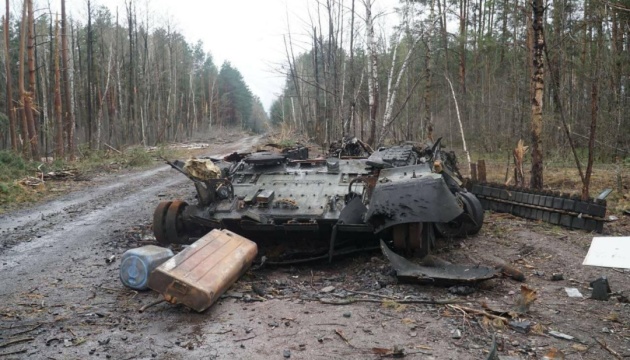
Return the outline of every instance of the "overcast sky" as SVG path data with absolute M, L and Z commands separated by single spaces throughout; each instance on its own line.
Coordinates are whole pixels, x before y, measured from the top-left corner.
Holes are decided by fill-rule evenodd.
M 190 42 L 203 41 L 205 50 L 211 53 L 217 67 L 227 60 L 240 71 L 254 95 L 260 97 L 267 111 L 273 100 L 281 93 L 285 79 L 280 73 L 280 65 L 286 63 L 283 36 L 288 33 L 288 25 L 295 36 L 294 42 L 299 43 L 299 34 L 305 34 L 310 25 L 309 12 L 316 19 L 316 0 L 135 0 L 138 12 L 138 21 L 143 21 L 144 9 L 149 8 L 149 19 L 151 28 L 163 26 L 170 21 Z M 386 14 L 379 19 L 379 31 L 387 33 L 389 27 L 397 21 L 393 10 L 400 0 L 376 0 L 372 12 Z M 66 0 L 71 16 L 81 19 L 87 19 L 87 0 Z M 118 6 L 120 19 L 125 19 L 125 0 L 92 0 L 92 6 L 107 5 L 114 15 Z M 365 12 L 362 0 L 355 0 L 355 11 L 362 16 Z M 60 0 L 50 0 L 54 8 Z M 350 7 L 351 0 L 344 0 L 345 6 Z M 41 6 L 46 0 L 34 0 Z M 12 0 L 18 6 L 22 1 Z

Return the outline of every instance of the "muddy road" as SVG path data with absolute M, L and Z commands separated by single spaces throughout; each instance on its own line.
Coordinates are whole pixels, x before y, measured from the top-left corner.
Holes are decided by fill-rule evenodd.
M 613 291 L 627 295 L 630 288 L 630 273 L 617 269 L 587 268 L 580 265 L 593 235 L 582 231 L 573 231 L 499 214 L 487 214 L 482 233 L 470 239 L 442 241 L 437 255 L 452 262 L 490 264 L 506 262 L 525 271 L 527 286 L 537 290 L 537 299 L 520 319 L 532 323 L 528 334 L 461 309 L 468 308 L 483 310 L 482 303 L 492 308 L 511 309 L 519 299 L 521 283 L 505 277 L 491 280 L 471 289 L 469 294 L 452 294 L 447 287 L 397 284 L 390 267 L 380 252 L 362 254 L 342 259 L 331 265 L 325 263 L 251 270 L 213 307 L 200 315 L 185 308 L 162 303 L 140 314 L 137 309 L 159 298 L 154 292 L 135 292 L 123 287 L 118 278 L 119 258 L 127 249 L 155 242 L 150 229 L 152 213 L 159 200 L 176 198 L 191 199 L 194 190 L 189 180 L 165 165 L 150 170 L 97 177 L 84 189 L 31 208 L 0 216 L 0 359 L 30 359 L 370 359 L 391 358 L 395 349 L 401 349 L 409 359 L 487 359 L 495 332 L 497 353 L 504 359 L 540 359 L 555 348 L 569 359 L 607 359 L 630 354 L 630 307 L 613 296 L 609 301 L 589 300 L 588 282 L 602 275 L 607 276 Z M 209 154 L 220 154 L 249 149 L 259 138 L 246 138 L 207 149 Z M 630 217 L 623 217 L 615 224 L 605 227 L 606 235 L 630 233 Z M 568 298 L 564 287 L 578 288 L 585 298 Z M 451 306 L 425 303 L 446 298 L 462 302 Z M 574 340 L 558 339 L 549 334 L 553 330 L 573 336 Z M 320 298 L 342 301 L 348 305 L 322 304 Z M 565 280 L 551 281 L 552 273 L 562 273 Z M 106 262 L 113 255 L 114 263 Z

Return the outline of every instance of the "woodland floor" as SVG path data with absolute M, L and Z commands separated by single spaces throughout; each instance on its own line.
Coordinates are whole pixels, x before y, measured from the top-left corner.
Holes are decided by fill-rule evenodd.
M 614 359 L 611 349 L 621 357 L 630 357 L 630 306 L 613 296 L 607 301 L 590 300 L 589 282 L 601 276 L 607 276 L 613 292 L 630 295 L 630 271 L 581 266 L 594 233 L 570 230 L 503 214 L 487 213 L 484 225 L 479 235 L 465 239 L 439 241 L 438 256 L 454 263 L 487 265 L 505 262 L 526 272 L 526 285 L 537 291 L 537 298 L 520 318 L 531 322 L 532 330 L 526 334 L 461 309 L 483 310 L 482 303 L 494 309 L 513 309 L 523 284 L 508 278 L 493 279 L 476 287 L 471 295 L 452 295 L 446 287 L 397 284 L 383 255 L 377 252 L 357 255 L 334 262 L 249 270 L 218 303 L 202 314 L 162 303 L 139 314 L 138 308 L 159 298 L 152 292 L 135 292 L 123 287 L 118 278 L 118 259 L 128 249 L 154 242 L 150 221 L 154 206 L 163 198 L 191 198 L 193 188 L 189 181 L 165 165 L 148 170 L 99 175 L 79 188 L 52 200 L 0 216 L 0 358 L 83 359 L 95 358 L 132 359 L 376 359 L 392 356 L 393 347 L 403 349 L 409 359 L 486 359 L 495 333 L 497 349 L 502 359 L 540 359 L 555 347 L 568 359 Z M 208 148 L 206 153 L 221 154 L 250 147 L 258 138 L 234 138 Z M 630 235 L 630 216 L 618 215 L 618 220 L 604 225 L 604 235 Z M 442 299 L 451 298 L 463 301 L 452 306 L 429 304 L 404 304 L 411 298 Z M 330 305 L 317 302 L 318 297 L 361 300 L 372 299 L 377 302 L 358 301 L 348 305 Z M 585 297 L 571 299 L 564 290 L 576 287 Z M 575 340 L 558 339 L 548 334 L 552 330 L 573 336 Z M 562 273 L 565 280 L 551 281 L 552 273 Z M 322 294 L 322 288 L 333 286 L 333 292 Z M 116 259 L 111 265 L 105 261 L 114 254 Z

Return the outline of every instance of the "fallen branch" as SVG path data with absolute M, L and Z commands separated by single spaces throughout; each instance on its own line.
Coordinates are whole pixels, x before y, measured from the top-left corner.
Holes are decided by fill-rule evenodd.
M 12 336 L 14 336 L 24 334 L 32 331 L 37 329 L 38 328 L 42 326 L 41 322 L 40 324 L 37 325 L 29 329 L 25 330 L 12 334 Z
M 35 340 L 34 339 L 33 337 L 24 337 L 26 338 L 21 338 L 13 340 L 8 341 L 4 343 L 0 344 L 0 348 L 2 348 L 19 343 L 31 341 Z
M 27 352 L 27 349 L 20 349 L 22 350 L 18 350 L 9 352 L 0 353 L 0 357 L 5 356 L 11 355 L 24 353 Z
M 347 338 L 345 336 L 342 330 L 338 329 L 335 329 L 335 333 L 349 346 L 353 348 L 355 348 L 355 346 L 351 344 Z
M 396 300 L 396 298 L 390 296 L 378 294 L 352 290 L 344 289 L 346 291 L 355 294 L 371 296 L 383 298 L 391 300 Z
M 97 288 L 107 290 L 107 291 L 118 292 L 119 290 L 120 289 L 116 289 L 103 286 L 97 286 Z M 137 295 L 137 292 L 136 293 Z
M 232 340 L 235 342 L 239 342 L 244 341 L 255 338 L 257 336 L 255 335 L 252 336 L 240 339 L 238 339 Z
M 417 350 L 415 351 L 409 352 L 405 352 L 404 354 L 405 356 L 410 355 L 418 354 L 429 355 L 429 356 L 433 354 L 430 352 L 425 351 L 421 350 Z M 381 357 L 400 357 L 396 354 L 391 354 L 393 355 L 387 355 Z
M 430 355 L 433 353 L 421 350 L 409 352 L 405 352 L 403 348 L 395 345 L 393 349 L 383 348 L 372 348 L 372 353 L 376 354 L 381 358 L 390 358 L 388 357 L 397 358 L 401 358 L 409 355 L 417 354 Z
M 139 312 L 142 313 L 146 310 L 151 307 L 159 304 L 166 301 L 165 299 L 160 299 L 148 304 L 147 304 L 143 306 L 139 309 Z
M 103 145 L 104 145 L 108 148 L 118 153 L 118 154 L 122 154 L 122 152 L 114 148 L 106 143 L 103 143 Z
M 609 347 L 608 346 L 606 343 L 596 338 L 593 339 L 597 342 L 598 342 L 601 347 L 606 350 L 611 354 L 617 359 L 622 359 L 623 357 L 618 353 Z
M 452 305 L 446 305 L 450 308 L 456 310 L 462 311 L 468 313 L 472 313 L 478 315 L 483 315 L 493 319 L 497 319 L 502 321 L 502 322 L 506 324 L 510 321 L 506 318 L 501 316 L 495 315 L 485 311 L 466 307 L 462 306 Z
M 382 303 L 384 300 L 374 299 L 354 299 L 356 298 L 349 299 L 337 300 L 324 298 L 316 299 L 310 299 L 306 298 L 301 300 L 318 301 L 323 304 L 336 305 L 347 305 L 359 302 Z M 462 303 L 462 300 L 436 299 L 438 300 L 414 300 L 409 299 L 405 300 L 392 300 L 397 303 L 402 304 L 431 304 L 442 305 Z

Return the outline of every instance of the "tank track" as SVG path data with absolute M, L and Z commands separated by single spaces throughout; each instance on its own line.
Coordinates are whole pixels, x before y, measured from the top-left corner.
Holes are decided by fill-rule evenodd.
M 534 220 L 539 220 L 573 229 L 580 229 L 602 233 L 603 225 L 606 221 L 606 201 L 601 199 L 582 201 L 579 197 L 552 191 L 539 191 L 493 183 L 476 183 L 471 185 L 471 192 L 478 197 L 484 209 L 498 212 L 509 213 L 516 216 Z

